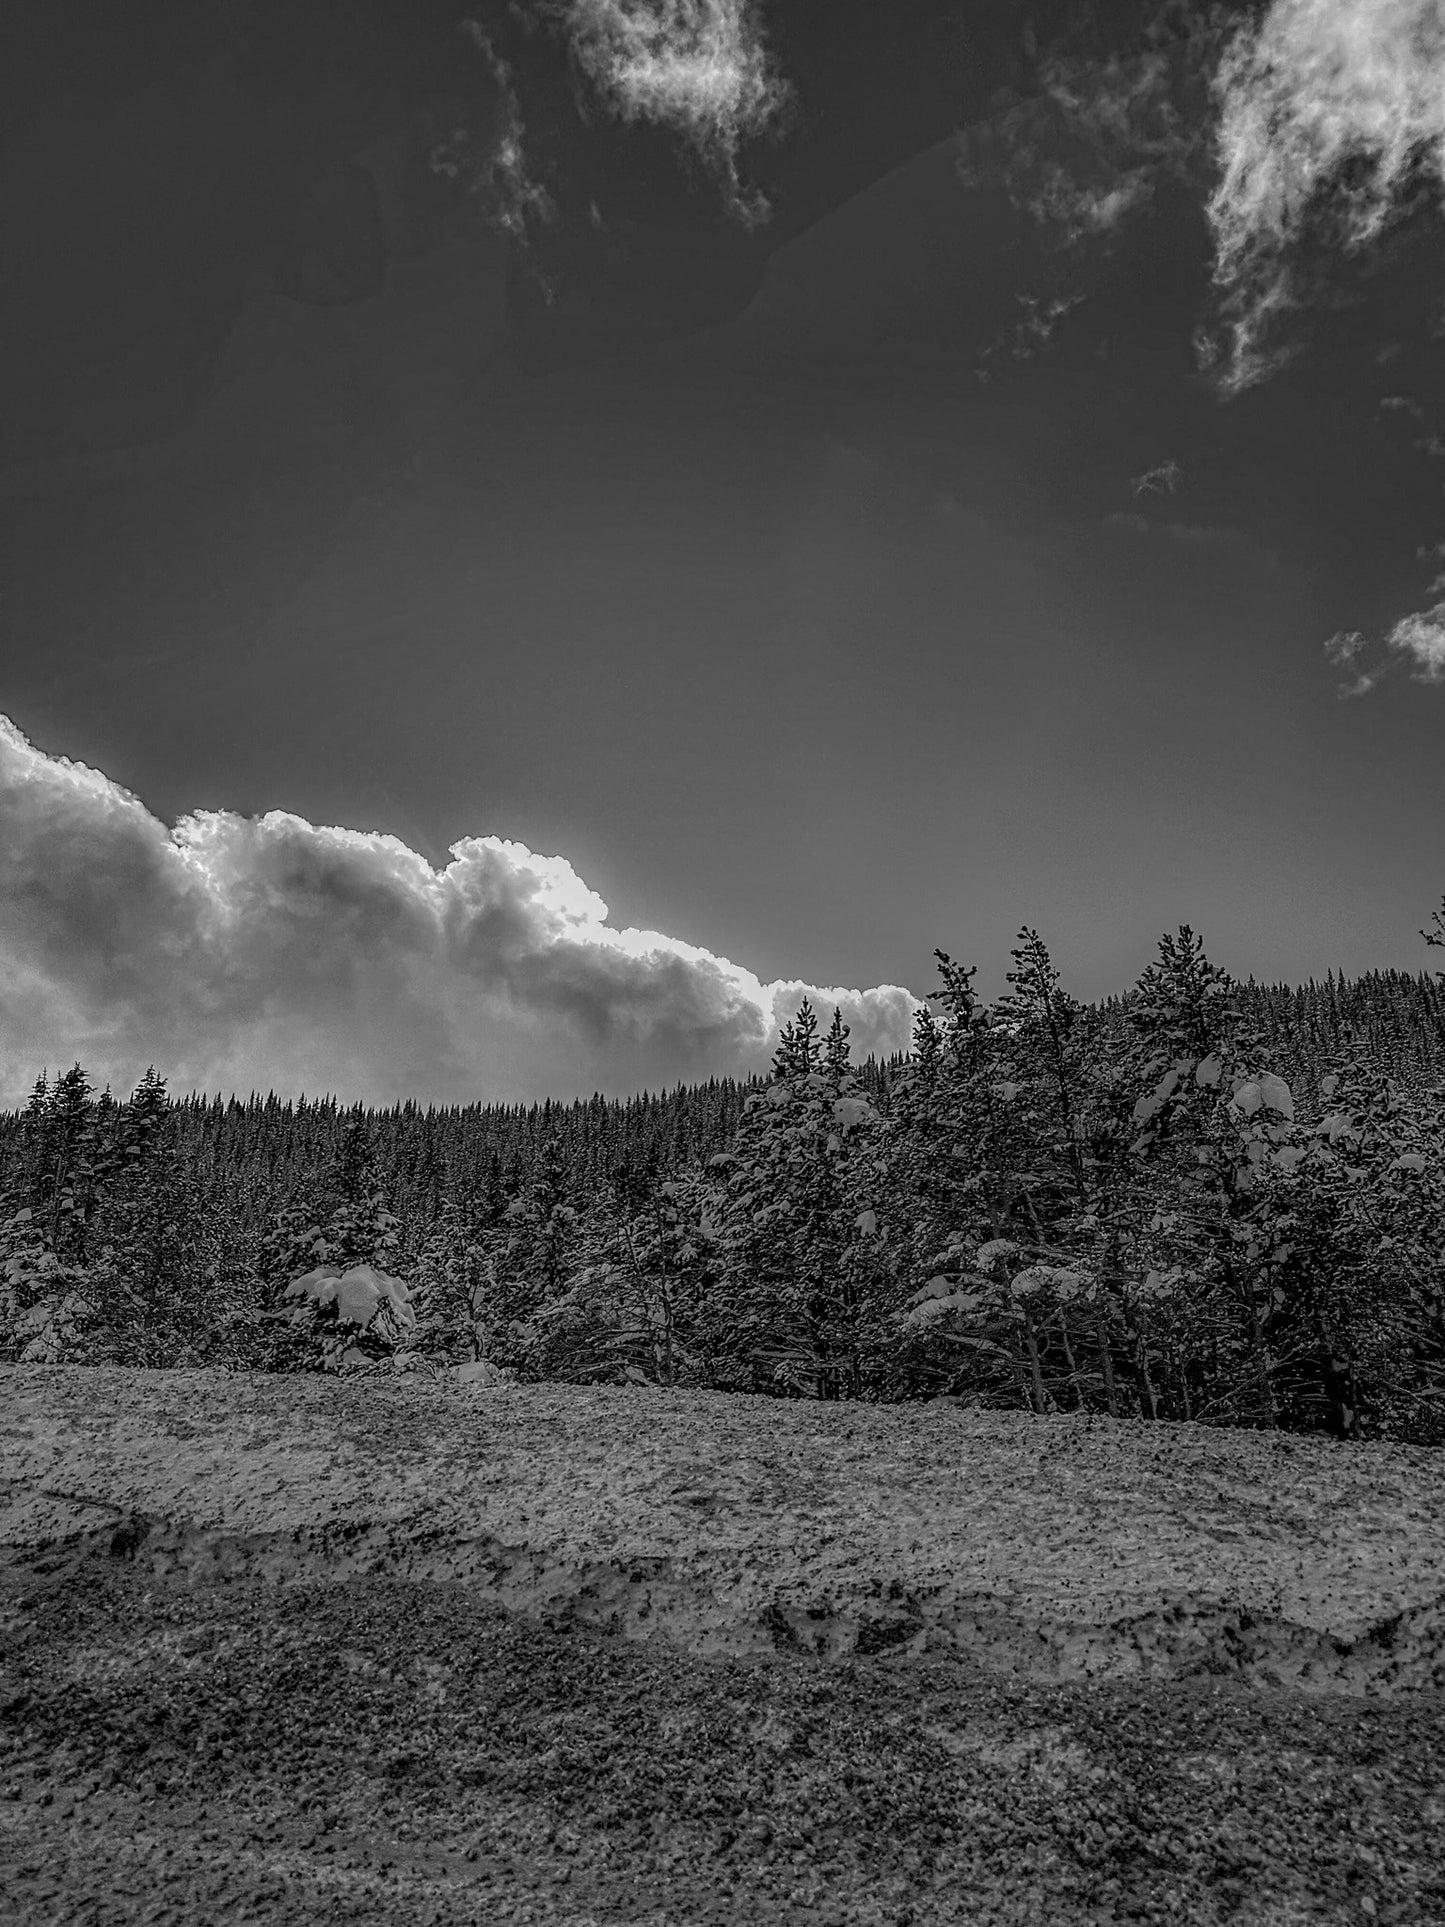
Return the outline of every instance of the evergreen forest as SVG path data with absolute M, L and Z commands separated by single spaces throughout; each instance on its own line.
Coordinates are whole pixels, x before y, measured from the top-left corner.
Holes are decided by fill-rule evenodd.
M 609 1382 L 881 1402 L 951 1397 L 986 1406 L 1445 1444 L 1445 973 L 1379 972 L 1293 988 L 1238 981 L 1210 963 L 1199 936 L 1182 926 L 1126 994 L 1087 1006 L 1070 996 L 1040 934 L 1021 930 L 1004 994 L 989 1006 L 974 993 L 974 970 L 937 951 L 938 985 L 917 1017 L 909 1053 L 855 1064 L 842 1018 L 804 1006 L 783 1029 L 769 1074 L 617 1100 L 370 1109 L 319 1099 L 172 1097 L 154 1069 L 123 1100 L 95 1087 L 82 1065 L 38 1078 L 27 1106 L 0 1114 L 0 1361 L 432 1375 L 457 1367 L 483 1381 Z M 1439 910 L 1424 942 L 1445 948 Z

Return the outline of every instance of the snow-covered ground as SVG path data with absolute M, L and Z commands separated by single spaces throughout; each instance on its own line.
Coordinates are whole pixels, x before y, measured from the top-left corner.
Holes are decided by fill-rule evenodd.
M 420 1385 L 388 1379 L 0 1367 L 0 1548 L 82 1556 L 124 1529 L 156 1572 L 253 1571 L 286 1580 L 383 1572 L 410 1580 L 459 1581 L 515 1612 L 666 1640 L 700 1654 L 964 1654 L 993 1669 L 1044 1679 L 1231 1673 L 1246 1680 L 1375 1695 L 1445 1686 L 1445 1505 L 1439 1452 L 1175 1424 L 976 1411 L 946 1403 L 887 1407 L 610 1386 Z

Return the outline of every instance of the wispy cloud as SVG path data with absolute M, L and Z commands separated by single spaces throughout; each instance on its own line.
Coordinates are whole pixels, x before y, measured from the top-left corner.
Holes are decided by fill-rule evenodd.
M 1224 38 L 1210 8 L 1187 19 L 1181 29 L 1172 0 L 1167 0 L 1146 27 L 1141 50 L 1132 56 L 1086 57 L 1054 49 L 1037 60 L 1037 93 L 1006 98 L 1000 108 L 959 134 L 956 167 L 965 186 L 1001 186 L 1014 204 L 1065 249 L 1110 234 L 1152 204 L 1156 182 L 1163 174 L 1185 175 L 1205 141 L 1196 118 L 1180 111 L 1180 99 L 1193 88 L 1201 92 Z
M 1445 164 L 1445 12 L 1435 0 L 1274 0 L 1262 17 L 1239 28 L 1223 53 L 1212 87 L 1219 110 L 1215 135 L 1219 179 L 1206 207 L 1215 248 L 1215 282 L 1222 291 L 1232 347 L 1220 381 L 1228 393 L 1253 385 L 1279 365 L 1280 356 L 1263 345 L 1271 324 L 1298 301 L 1285 257 L 1309 221 L 1325 214 L 1345 251 L 1359 250 L 1379 236 L 1402 207 L 1415 163 Z
M 957 134 L 955 170 L 965 187 L 1003 192 L 1013 208 L 1032 222 L 1058 297 L 1079 298 L 1071 284 L 1085 268 L 1087 247 L 1110 245 L 1121 230 L 1153 208 L 1158 188 L 1170 181 L 1195 182 L 1207 149 L 1207 87 L 1227 37 L 1219 6 L 1184 0 L 1163 0 L 1145 24 L 1138 53 L 1102 58 L 1067 51 L 1072 29 L 1064 27 L 1061 41 L 1041 53 L 1031 33 L 1022 36 L 1035 71 L 1024 95 L 1001 89 L 987 113 Z M 983 359 L 1001 351 L 1026 360 L 1034 346 L 1017 326 L 982 350 Z M 987 384 L 991 371 L 975 368 L 977 379 Z
M 1377 657 L 1372 666 L 1361 666 L 1353 679 L 1341 685 L 1338 692 L 1343 699 L 1366 695 L 1383 681 L 1394 662 L 1410 663 L 1410 680 L 1427 684 L 1445 684 L 1445 601 L 1441 601 L 1422 611 L 1413 613 L 1396 622 L 1374 652 L 1367 638 L 1359 631 L 1339 632 L 1324 644 L 1325 657 L 1338 667 L 1353 669 L 1372 653 Z M 1443 585 L 1440 577 L 1431 586 L 1431 592 Z
M 749 0 L 547 0 L 544 11 L 564 24 L 576 58 L 609 109 L 625 120 L 647 120 L 671 127 L 684 138 L 724 186 L 730 205 L 749 224 L 765 219 L 769 210 L 763 195 L 743 188 L 737 159 L 743 143 L 768 131 L 780 119 L 792 93 L 766 49 L 757 7 Z
M 1226 526 L 1177 522 L 1153 522 L 1138 512 L 1115 511 L 1103 517 L 1103 527 L 1123 534 L 1162 536 L 1171 540 L 1195 546 L 1205 546 L 1246 541 L 1240 530 Z
M 523 241 L 532 227 L 550 221 L 556 212 L 553 200 L 541 182 L 532 177 L 524 150 L 525 127 L 520 102 L 514 87 L 511 70 L 480 23 L 469 18 L 461 23 L 462 30 L 486 60 L 497 87 L 496 120 L 480 141 L 469 126 L 456 126 L 433 145 L 429 158 L 432 172 L 463 184 L 480 207 L 484 220 Z
M 1061 321 L 1086 298 L 1080 292 L 1051 297 L 1019 294 L 1014 298 L 1025 311 L 1012 330 L 1011 353 L 1016 360 L 1028 359 L 1047 346 Z
M 1419 420 L 1424 420 L 1423 410 L 1413 397 L 1396 394 L 1381 397 L 1378 405 L 1381 410 L 1407 413 Z
M 441 871 L 394 836 L 315 826 L 294 815 L 196 811 L 170 828 L 101 772 L 36 749 L 8 719 L 0 716 L 0 1102 L 17 1102 L 39 1071 L 80 1059 L 96 1074 L 126 1088 L 153 1061 L 177 1088 L 312 1090 L 384 1102 L 411 1096 L 437 1102 L 653 1087 L 686 1078 L 765 1068 L 782 1023 L 807 995 L 825 1011 L 839 1004 L 860 1053 L 906 1049 L 917 1000 L 898 985 L 859 990 L 783 980 L 765 984 L 744 967 L 666 934 L 613 926 L 607 906 L 566 861 L 493 836 L 462 839 Z
M 1166 489 L 1172 494 L 1182 475 L 1182 468 L 1176 460 L 1171 458 L 1131 479 L 1132 490 L 1136 496 L 1142 493 Z
M 979 364 L 973 370 L 976 379 L 985 386 L 994 378 L 988 364 L 1004 356 L 1016 362 L 1032 361 L 1048 349 L 1061 322 L 1087 298 L 1081 291 L 1054 294 L 1015 293 L 1014 300 L 1022 312 L 1018 319 L 992 337 L 979 343 L 977 349 Z

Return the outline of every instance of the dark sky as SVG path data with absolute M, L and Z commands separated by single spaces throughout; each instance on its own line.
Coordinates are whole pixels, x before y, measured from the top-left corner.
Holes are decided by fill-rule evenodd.
M 1076 996 L 1123 991 L 1183 921 L 1237 975 L 1284 981 L 1432 961 L 1418 934 L 1445 889 L 1445 376 L 1445 10 L 1438 0 L 1287 0 L 1215 7 L 838 0 L 824 8 L 716 0 L 554 0 L 463 8 L 420 0 L 31 1 L 4 28 L 0 747 L 0 1103 L 75 1059 L 125 1087 L 152 1061 L 175 1088 L 326 1090 L 375 1101 L 563 1096 L 762 1067 L 800 995 L 841 1003 L 861 1048 L 902 1049 L 937 946 L 978 965 L 984 994 L 998 995 L 1021 924 L 1038 927 Z

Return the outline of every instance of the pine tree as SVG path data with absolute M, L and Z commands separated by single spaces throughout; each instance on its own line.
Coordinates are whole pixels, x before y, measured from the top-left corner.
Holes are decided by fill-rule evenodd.
M 1311 1361 L 1312 1341 L 1294 1330 L 1280 1269 L 1289 1254 L 1288 1224 L 1280 1220 L 1270 1172 L 1292 1173 L 1303 1157 L 1291 1089 L 1270 1064 L 1265 1033 L 1236 982 L 1210 964 L 1186 925 L 1177 940 L 1162 939 L 1159 962 L 1144 973 L 1128 1017 L 1145 1053 L 1140 1073 L 1159 1080 L 1133 1107 L 1138 1135 L 1132 1147 L 1154 1195 L 1153 1217 L 1133 1238 L 1135 1261 L 1145 1275 L 1137 1295 L 1158 1327 L 1170 1332 L 1176 1361 L 1210 1355 L 1214 1387 L 1205 1398 L 1204 1373 L 1195 1367 L 1198 1406 L 1190 1404 L 1185 1376 L 1185 1417 L 1211 1416 L 1222 1410 L 1247 1422 L 1279 1425 L 1286 1410 L 1290 1375 Z M 1150 1411 L 1159 1408 L 1150 1386 Z
M 416 1324 L 408 1284 L 397 1274 L 401 1259 L 401 1226 L 379 1184 L 370 1124 L 358 1106 L 342 1129 L 338 1150 L 312 1195 L 279 1210 L 264 1243 L 261 1266 L 274 1306 L 268 1317 L 280 1327 L 272 1362 L 282 1369 L 310 1369 L 319 1363 L 327 1369 L 374 1366 L 397 1359 Z M 320 1107 L 330 1118 L 334 1104 Z
M 413 1272 L 413 1302 L 417 1320 L 415 1346 L 419 1353 L 434 1364 L 490 1362 L 505 1376 L 515 1376 L 511 1356 L 517 1350 L 512 1327 L 522 1307 L 502 1283 L 498 1270 L 499 1242 L 496 1221 L 488 1221 L 485 1211 L 448 1199 L 438 1221 L 420 1249 Z
M 94 1355 L 129 1367 L 254 1363 L 253 1338 L 261 1305 L 259 1286 L 233 1216 L 217 1193 L 201 1191 L 180 1143 L 179 1114 L 167 1096 L 165 1082 L 152 1067 L 118 1113 L 114 1149 L 95 1226 L 97 1250 L 89 1287 L 97 1319 L 90 1339 Z
M 937 1039 L 923 1026 L 924 1057 L 902 1083 L 900 1146 L 911 1162 L 903 1180 L 920 1198 L 919 1224 L 928 1230 L 913 1254 L 921 1269 L 900 1320 L 904 1329 L 963 1347 L 973 1394 L 997 1397 L 1001 1372 L 1036 1412 L 1053 1409 L 1063 1385 L 1076 1406 L 1101 1389 L 1108 1409 L 1115 1409 L 1109 1306 L 1100 1284 L 1100 1220 L 1116 1129 L 1107 1080 L 1100 1077 L 1099 1028 L 1063 990 L 1046 947 L 1036 931 L 1022 930 L 1006 992 L 991 1011 L 981 1006 L 972 990 L 973 973 L 937 951 L 946 1021 Z M 1089 1373 L 1074 1349 L 1075 1341 L 1097 1344 L 1100 1375 Z
M 880 1305 L 888 1268 L 875 1244 L 881 1201 L 875 1194 L 880 1166 L 874 1154 L 880 1121 L 873 1105 L 856 1093 L 847 1051 L 847 1029 L 836 1015 L 829 1047 L 818 1046 L 816 1017 L 805 1001 L 794 1021 L 782 1027 L 769 1084 L 748 1099 L 733 1147 L 716 1165 L 726 1175 L 722 1217 L 728 1253 L 729 1310 L 737 1322 L 737 1350 L 768 1390 L 781 1386 L 821 1398 L 858 1397 L 878 1365 Z

